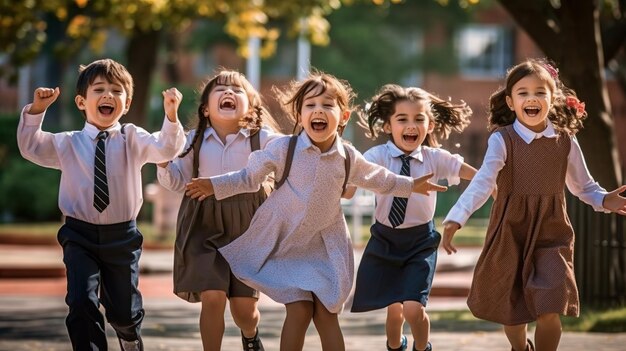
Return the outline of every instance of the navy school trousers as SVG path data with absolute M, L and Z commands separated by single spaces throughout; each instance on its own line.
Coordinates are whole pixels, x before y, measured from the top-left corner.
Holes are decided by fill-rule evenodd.
M 69 308 L 66 324 L 73 350 L 107 350 L 107 346 L 104 319 L 99 309 L 100 303 L 104 306 L 106 319 L 114 329 L 118 337 L 127 340 L 135 340 L 139 338 L 144 312 L 141 295 L 138 289 L 139 268 L 138 264 L 142 249 L 143 238 L 136 225 L 136 220 L 115 224 L 95 225 L 68 216 L 64 225 L 60 228 L 57 238 L 63 249 L 63 260 L 66 268 L 67 280 L 67 293 L 65 301 Z

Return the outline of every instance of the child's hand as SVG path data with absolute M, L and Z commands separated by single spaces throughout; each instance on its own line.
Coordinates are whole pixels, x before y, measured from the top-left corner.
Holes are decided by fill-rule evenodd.
M 53 103 L 54 103 L 60 94 L 60 91 L 58 87 L 54 88 L 55 89 L 50 88 L 40 87 L 35 90 L 34 95 L 33 102 L 30 107 L 28 113 L 34 115 L 39 114 L 43 112 Z
M 214 191 L 212 183 L 209 178 L 192 178 L 192 181 L 186 184 L 186 195 L 198 200 L 201 201 L 214 194 Z
M 428 196 L 428 191 L 433 191 L 442 192 L 447 190 L 447 186 L 443 186 L 427 181 L 434 175 L 431 173 L 418 178 L 415 178 L 414 181 L 412 192 L 419 193 Z
M 182 94 L 175 88 L 171 88 L 162 92 L 164 100 L 164 108 L 167 118 L 172 122 L 176 122 L 178 119 L 178 109 L 182 100 Z
M 460 224 L 452 221 L 450 221 L 445 223 L 444 228 L 442 241 L 442 245 L 445 251 L 449 254 L 456 253 L 457 251 L 456 247 L 452 244 L 452 240 L 455 234 L 460 228 Z
M 626 198 L 619 195 L 626 190 L 626 185 L 624 185 L 609 193 L 604 197 L 603 202 L 603 207 L 615 213 L 626 216 Z
M 351 184 L 347 184 L 345 191 L 342 194 L 342 198 L 347 199 L 352 199 L 354 196 L 357 190 L 357 187 Z

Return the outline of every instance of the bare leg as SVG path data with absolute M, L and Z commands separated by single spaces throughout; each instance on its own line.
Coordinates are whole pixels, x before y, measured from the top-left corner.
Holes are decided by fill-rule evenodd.
M 201 302 L 202 306 L 200 316 L 200 331 L 204 351 L 218 351 L 220 350 L 225 327 L 224 316 L 225 308 L 227 299 L 225 291 L 211 290 L 201 292 Z
M 327 310 L 325 306 L 316 298 L 314 296 L 314 309 L 313 320 L 320 337 L 322 346 L 322 350 L 329 351 L 345 351 L 345 346 L 344 339 L 338 321 L 338 315 Z
M 404 315 L 407 322 L 410 326 L 415 343 L 415 347 L 419 350 L 425 350 L 428 345 L 428 342 L 430 338 L 430 322 L 429 317 L 425 310 L 425 307 L 420 303 L 416 301 L 404 301 Z
M 253 338 L 256 334 L 256 333 L 260 318 L 260 313 L 257 306 L 258 304 L 258 299 L 250 297 L 234 297 L 230 299 L 230 307 L 234 322 L 241 330 L 244 337 L 249 338 Z
M 387 307 L 386 327 L 387 347 L 394 349 L 401 347 L 401 339 L 403 328 L 404 320 L 403 311 L 403 307 L 401 303 L 395 303 Z
M 504 329 L 505 333 L 512 347 L 516 351 L 522 351 L 526 350 L 527 342 L 527 324 L 519 324 L 521 325 L 507 326 L 505 324 Z
M 286 304 L 286 316 L 281 333 L 280 348 L 281 351 L 295 351 L 302 350 L 303 348 L 306 332 L 313 316 L 314 305 L 312 301 L 297 301 L 292 303 Z
M 538 316 L 535 333 L 535 345 L 537 350 L 546 351 L 553 351 L 557 350 L 560 340 L 562 330 L 561 327 L 561 323 L 559 315 L 555 313 L 550 313 Z

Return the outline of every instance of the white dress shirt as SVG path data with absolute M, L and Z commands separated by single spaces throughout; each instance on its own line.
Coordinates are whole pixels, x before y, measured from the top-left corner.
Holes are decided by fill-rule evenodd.
M 507 158 L 505 141 L 500 133 L 494 133 L 489 137 L 487 151 L 482 165 L 468 187 L 461 196 L 445 218 L 444 222 L 453 221 L 463 226 L 471 215 L 486 202 L 495 187 L 498 174 L 503 167 Z M 581 150 L 576 138 L 572 136 L 565 182 L 570 192 L 584 202 L 590 205 L 597 211 L 609 212 L 603 208 L 602 203 L 607 191 L 594 181 L 588 170 Z M 529 145 L 533 140 L 544 137 L 553 138 L 558 136 L 552 124 L 548 123 L 547 128 L 539 133 L 534 132 L 515 120 L 513 127 L 516 133 Z
M 223 143 L 213 128 L 208 127 L 204 132 L 204 137 L 199 155 L 198 177 L 210 177 L 238 170 L 245 167 L 251 152 L 250 135 L 250 130 L 243 128 L 237 133 L 226 135 L 226 143 Z M 193 159 L 194 151 L 192 150 L 182 158 L 177 157 L 164 168 L 157 167 L 157 177 L 161 185 L 172 191 L 184 193 L 186 184 L 191 181 L 193 170 Z M 263 128 L 259 132 L 259 139 L 260 149 L 265 148 L 266 143 L 282 135 Z M 193 140 L 195 134 L 195 130 L 188 134 L 185 150 Z
M 416 178 L 432 172 L 433 176 L 429 181 L 436 182 L 445 178 L 449 185 L 457 185 L 460 181 L 459 173 L 464 160 L 460 155 L 452 154 L 445 149 L 420 146 L 409 155 L 414 159 L 410 161 L 410 176 Z M 416 193 L 412 193 L 408 198 L 405 219 L 397 228 L 408 228 L 427 223 L 433 219 L 435 211 L 437 197 L 436 192 L 430 192 L 428 196 Z M 397 174 L 400 173 L 402 162 L 399 156 L 405 153 L 389 140 L 387 143 L 373 147 L 364 153 L 364 157 L 369 161 L 382 166 Z M 376 202 L 375 217 L 377 221 L 387 226 L 392 227 L 388 217 L 395 196 L 376 194 Z
M 94 187 L 94 163 L 96 139 L 100 129 L 86 122 L 83 130 L 54 133 L 42 131 L 41 127 L 45 112 L 35 115 L 27 113 L 31 105 L 27 105 L 22 111 L 17 133 L 18 146 L 23 157 L 41 166 L 62 170 L 59 192 L 59 208 L 64 215 L 94 224 L 112 224 L 136 219 L 143 202 L 141 168 L 145 163 L 157 163 L 169 161 L 182 152 L 185 141 L 183 127 L 179 122 L 173 123 L 165 118 L 160 132 L 150 133 L 139 127 L 132 124 L 126 124 L 122 134 L 120 122 L 107 129 L 109 135 L 105 142 L 106 168 L 110 203 L 102 213 L 98 212 L 93 205 Z

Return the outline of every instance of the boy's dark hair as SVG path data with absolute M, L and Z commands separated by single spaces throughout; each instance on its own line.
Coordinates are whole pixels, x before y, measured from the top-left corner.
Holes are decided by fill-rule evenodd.
M 368 107 L 359 113 L 360 120 L 358 124 L 363 128 L 368 130 L 367 136 L 375 140 L 386 123 L 390 123 L 390 118 L 395 112 L 396 104 L 403 101 L 410 101 L 412 102 L 423 101 L 427 102 L 429 107 L 426 112 L 431 120 L 434 124 L 434 128 L 433 132 L 428 134 L 424 142 L 425 146 L 435 147 L 439 147 L 439 140 L 447 139 L 451 131 L 460 133 L 469 125 L 472 112 L 471 108 L 463 101 L 458 104 L 453 104 L 448 100 L 444 100 L 420 88 L 412 87 L 404 87 L 394 84 L 387 84 L 382 87 L 378 93 L 373 97 L 371 102 Z
M 525 77 L 531 75 L 535 75 L 547 83 L 551 90 L 553 95 L 552 107 L 548 114 L 548 118 L 553 124 L 556 130 L 572 134 L 577 133 L 582 127 L 582 121 L 588 116 L 584 109 L 584 104 L 577 99 L 576 94 L 573 90 L 565 86 L 558 77 L 558 71 L 555 67 L 552 62 L 546 59 L 527 59 L 527 60 L 514 66 L 508 70 L 506 77 L 506 85 L 491 95 L 489 102 L 488 131 L 493 131 L 499 127 L 505 126 L 513 123 L 516 118 L 515 112 L 511 110 L 506 101 L 506 97 L 511 95 L 513 86 L 519 81 Z
M 97 77 L 102 77 L 110 83 L 121 84 L 130 99 L 133 95 L 133 80 L 131 75 L 123 65 L 111 59 L 101 59 L 92 62 L 86 66 L 80 64 L 79 71 L 76 87 L 76 94 L 81 96 L 86 97 L 87 90 Z

